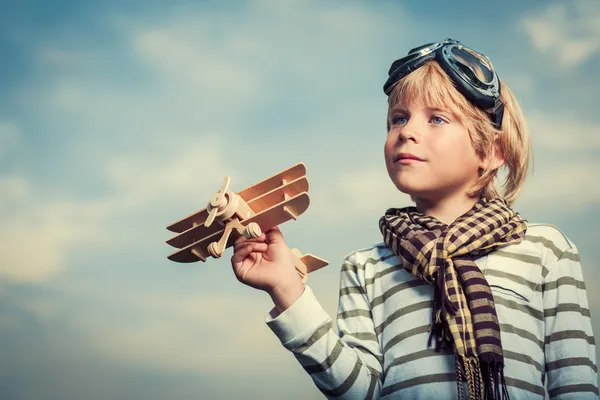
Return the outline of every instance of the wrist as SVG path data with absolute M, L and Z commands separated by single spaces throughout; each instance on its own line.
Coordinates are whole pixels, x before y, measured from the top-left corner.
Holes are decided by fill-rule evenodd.
M 299 277 L 291 282 L 283 284 L 279 284 L 269 291 L 268 292 L 273 302 L 278 313 L 281 313 L 287 309 L 303 295 L 305 287 L 303 283 Z

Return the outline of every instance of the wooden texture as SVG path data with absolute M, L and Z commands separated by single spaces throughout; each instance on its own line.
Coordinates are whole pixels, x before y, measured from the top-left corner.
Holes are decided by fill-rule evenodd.
M 310 273 L 315 271 L 328 265 L 327 261 L 311 254 L 306 254 L 299 258 L 306 265 L 307 269 L 307 272 Z
M 259 225 L 263 232 L 273 227 L 281 224 L 291 219 L 290 215 L 285 212 L 284 208 L 289 209 L 294 215 L 298 216 L 305 212 L 308 207 L 310 202 L 308 194 L 305 191 L 299 194 L 258 213 L 248 219 L 240 222 L 245 226 L 254 221 Z M 184 263 L 193 262 L 201 260 L 204 261 L 209 256 L 207 248 L 211 242 L 218 242 L 224 230 L 222 225 L 220 230 L 215 232 L 211 235 L 200 239 L 184 247 L 168 256 L 170 260 Z M 225 247 L 229 248 L 240 235 L 235 230 L 229 238 Z
M 255 198 L 271 191 L 281 185 L 283 180 L 289 182 L 306 175 L 306 166 L 302 163 L 298 163 L 293 166 L 282 171 L 260 182 L 250 186 L 237 193 L 242 199 L 248 203 Z M 173 232 L 181 233 L 190 229 L 195 224 L 199 225 L 204 223 L 209 214 L 205 208 L 167 226 L 167 229 Z
M 308 191 L 309 187 L 307 178 L 303 176 L 276 188 L 254 199 L 247 204 L 253 212 L 254 216 L 278 204 L 286 202 L 286 197 L 291 198 Z M 223 224 L 215 220 L 212 225 L 207 228 L 202 224 L 190 227 L 187 231 L 183 232 L 167 241 L 168 244 L 177 248 L 183 248 L 193 243 L 218 233 L 222 233 L 225 229 Z M 247 225 L 246 218 L 239 218 L 243 225 Z
M 309 184 L 306 175 L 295 179 L 284 184 L 280 183 L 281 185 L 251 200 L 247 204 L 256 214 L 278 203 L 284 202 L 287 198 L 293 197 L 303 192 L 308 192 L 309 188 Z
M 252 200 L 282 185 L 282 181 L 291 182 L 303 176 L 306 176 L 306 168 L 303 163 L 299 163 L 274 175 L 256 184 L 250 186 L 237 193 L 240 197 L 248 203 Z
M 204 224 L 209 214 L 206 208 L 203 209 L 192 214 L 166 227 L 168 230 L 174 232 L 179 233 L 183 232 L 188 229 L 195 225 L 199 225 Z

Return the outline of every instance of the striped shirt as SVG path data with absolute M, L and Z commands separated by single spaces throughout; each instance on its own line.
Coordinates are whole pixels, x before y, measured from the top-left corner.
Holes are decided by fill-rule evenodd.
M 352 399 L 392 398 L 415 399 L 456 399 L 455 357 L 452 352 L 437 352 L 427 346 L 431 321 L 433 293 L 432 287 L 411 275 L 401 266 L 399 258 L 381 243 L 368 248 L 356 251 L 346 257 L 341 269 L 339 301 L 336 330 L 331 319 L 315 298 L 309 286 L 295 303 L 278 316 L 273 309 L 265 321 L 285 347 L 292 352 L 326 398 Z M 521 243 L 504 247 L 476 260 L 492 289 L 500 325 L 505 361 L 505 377 L 511 399 L 598 399 L 598 389 L 595 344 L 585 286 L 576 246 L 556 227 L 530 224 L 525 238 Z

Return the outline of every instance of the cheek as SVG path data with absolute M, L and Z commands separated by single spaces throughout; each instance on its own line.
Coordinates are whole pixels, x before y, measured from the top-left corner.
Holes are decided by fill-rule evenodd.
M 384 144 L 384 155 L 386 163 L 390 162 L 389 161 L 393 156 L 394 146 L 393 142 L 388 135 Z
M 478 160 L 475 151 L 472 147 L 470 142 L 466 142 L 463 140 L 453 140 L 445 143 L 438 143 L 436 146 L 437 161 L 436 166 L 441 174 L 448 173 L 453 175 L 457 174 L 462 175 L 466 174 L 468 175 L 477 170 Z
M 469 142 L 464 140 L 464 138 L 456 137 L 452 137 L 445 140 L 436 141 L 430 144 L 430 148 L 434 149 L 435 153 L 441 158 L 448 159 L 456 159 L 463 160 L 471 158 L 474 151 Z

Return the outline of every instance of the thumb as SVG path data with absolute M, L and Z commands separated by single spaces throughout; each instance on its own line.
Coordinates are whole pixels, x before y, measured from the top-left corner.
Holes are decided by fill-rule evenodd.
M 284 243 L 284 240 L 283 235 L 279 228 L 276 226 L 271 228 L 265 232 L 266 236 L 268 242 L 272 244 L 277 244 Z

